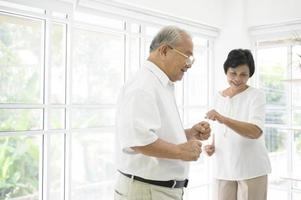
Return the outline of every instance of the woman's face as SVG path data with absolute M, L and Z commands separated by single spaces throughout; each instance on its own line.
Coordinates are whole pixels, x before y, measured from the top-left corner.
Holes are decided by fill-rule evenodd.
M 229 67 L 226 74 L 227 76 L 227 80 L 229 84 L 233 89 L 245 87 L 249 78 L 250 71 L 248 65 L 244 64 L 245 65 L 239 65 L 238 67 L 234 68 Z

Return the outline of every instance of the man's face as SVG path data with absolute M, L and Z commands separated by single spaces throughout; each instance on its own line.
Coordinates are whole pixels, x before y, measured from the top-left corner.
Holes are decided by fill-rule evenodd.
M 181 42 L 176 46 L 172 47 L 171 46 L 168 50 L 166 61 L 166 72 L 169 78 L 172 82 L 178 81 L 182 79 L 184 74 L 191 66 L 191 64 L 187 64 L 187 55 L 188 57 L 193 55 L 193 44 L 191 38 L 187 35 L 183 35 Z

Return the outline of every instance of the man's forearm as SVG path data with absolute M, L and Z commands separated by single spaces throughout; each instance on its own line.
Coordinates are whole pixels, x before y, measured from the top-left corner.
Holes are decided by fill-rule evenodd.
M 192 135 L 190 130 L 192 129 L 190 127 L 189 129 L 185 129 L 185 133 L 187 141 L 191 139 L 195 139 L 194 138 Z
M 141 153 L 145 155 L 150 156 L 162 158 L 175 159 L 179 159 L 181 158 L 180 153 L 181 155 L 181 151 L 179 147 L 175 144 L 169 143 L 161 139 L 157 139 L 156 141 L 148 145 L 144 146 L 140 146 L 132 147 L 136 152 Z

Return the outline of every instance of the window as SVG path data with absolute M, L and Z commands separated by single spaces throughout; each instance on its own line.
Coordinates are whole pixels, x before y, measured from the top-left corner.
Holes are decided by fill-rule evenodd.
M 74 18 L 67 18 L 69 14 L 49 10 L 35 15 L 30 11 L 27 17 L 25 7 L 20 14 L 18 9 L 12 14 L 0 11 L 0 167 L 0 199 L 37 200 L 47 199 L 52 200 L 70 199 L 74 200 L 87 199 L 91 200 L 102 199 L 112 199 L 116 170 L 114 163 L 114 143 L 115 109 L 117 96 L 119 89 L 139 68 L 148 54 L 150 41 L 162 25 L 125 19 L 111 18 L 107 21 L 107 16 L 96 15 L 84 13 L 74 13 Z M 182 119 L 187 128 L 202 119 L 208 107 L 208 72 L 210 40 L 194 30 L 193 37 L 195 44 L 194 54 L 197 60 L 182 82 L 176 85 L 177 101 Z M 190 187 L 185 195 L 189 199 L 209 198 L 209 176 L 207 159 L 202 159 L 192 165 Z
M 266 143 L 271 161 L 272 165 L 272 173 L 269 178 L 270 190 L 269 194 L 271 199 L 279 198 L 279 195 L 286 199 L 293 200 L 298 199 L 300 191 L 300 170 L 299 170 L 301 162 L 300 145 L 301 141 L 300 132 L 300 128 L 301 120 L 300 115 L 301 109 L 300 105 L 301 73 L 300 63 L 301 59 L 301 47 L 299 42 L 294 40 L 280 40 L 276 41 L 264 41 L 258 42 L 256 51 L 257 55 L 257 61 L 259 81 L 260 87 L 265 90 L 267 100 L 266 121 L 266 127 L 265 131 Z

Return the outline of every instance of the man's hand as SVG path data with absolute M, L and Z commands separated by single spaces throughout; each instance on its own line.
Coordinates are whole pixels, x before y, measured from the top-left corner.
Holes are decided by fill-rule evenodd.
M 209 138 L 210 137 L 211 127 L 210 129 L 210 124 L 207 122 L 203 121 L 199 123 L 194 125 L 189 131 L 190 131 L 190 136 L 194 139 L 201 140 L 205 140 Z
M 224 123 L 224 122 L 226 118 L 227 117 L 225 117 L 219 113 L 215 110 L 213 109 L 214 110 L 210 110 L 208 113 L 207 111 L 206 118 L 214 121 L 218 121 L 220 123 Z
M 180 151 L 180 159 L 186 161 L 194 161 L 198 160 L 199 157 L 201 152 L 202 152 L 202 145 L 200 141 L 198 140 L 188 140 L 190 141 L 180 144 L 176 145 L 179 147 Z
M 212 143 L 211 145 L 205 145 L 204 149 L 208 156 L 212 156 L 215 152 L 215 147 Z

